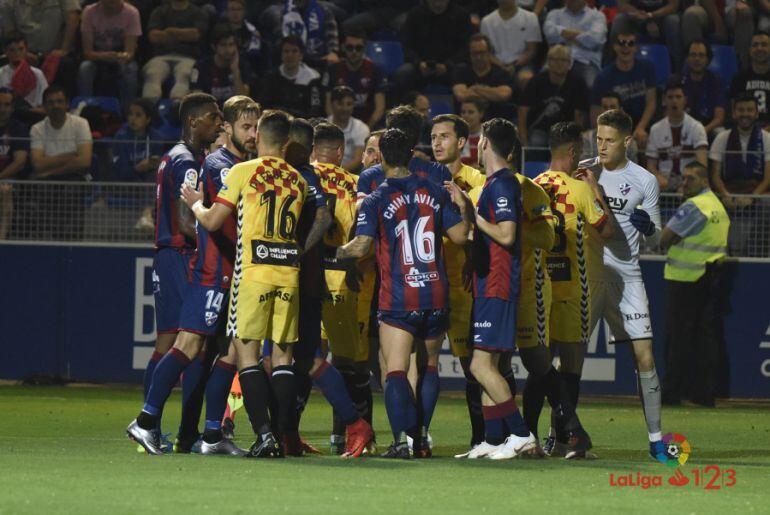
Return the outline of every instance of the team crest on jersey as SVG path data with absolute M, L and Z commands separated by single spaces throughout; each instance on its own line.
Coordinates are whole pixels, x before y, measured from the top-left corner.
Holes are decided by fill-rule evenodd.
M 624 183 L 620 184 L 619 189 L 620 193 L 624 196 L 628 195 L 628 194 L 631 190 L 631 185 L 627 183 Z
M 206 311 L 204 317 L 206 325 L 210 327 L 214 325 L 216 322 L 218 318 L 218 313 L 213 311 Z
M 186 184 L 192 188 L 196 188 L 198 180 L 198 173 L 195 169 L 191 169 L 186 170 L 184 180 L 185 184 Z
M 230 171 L 230 168 L 223 168 L 220 172 L 220 179 L 223 184 L 225 180 Z

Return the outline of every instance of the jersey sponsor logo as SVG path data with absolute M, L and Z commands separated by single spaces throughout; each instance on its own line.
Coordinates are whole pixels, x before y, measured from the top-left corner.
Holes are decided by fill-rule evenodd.
M 628 199 L 623 199 L 612 197 L 604 197 L 610 208 L 614 211 L 622 211 L 626 207 L 628 203 Z
M 599 215 L 602 216 L 605 214 L 603 209 L 600 203 L 597 199 L 594 199 L 594 205 Z
M 198 173 L 195 169 L 190 169 L 186 170 L 184 178 L 184 183 L 193 188 L 197 188 L 198 178 Z
M 504 208 L 508 206 L 508 199 L 504 197 L 501 197 L 497 199 L 496 202 L 497 207 L 502 208 Z
M 426 282 L 434 282 L 439 280 L 439 273 L 435 271 L 431 272 L 420 273 L 416 268 L 411 268 L 408 274 L 407 273 L 404 277 L 407 284 L 412 287 L 424 287 Z
M 571 262 L 569 257 L 564 256 L 546 257 L 546 266 L 552 282 L 571 281 Z
M 223 189 L 224 187 L 224 182 L 226 178 L 230 171 L 230 168 L 223 168 L 220 172 L 220 179 L 223 184 Z
M 627 183 L 623 183 L 619 185 L 619 189 L 620 193 L 624 196 L 627 196 L 630 191 L 631 191 L 631 185 Z
M 492 327 L 492 323 L 488 321 L 484 321 L 480 322 L 474 322 L 473 324 L 474 328 L 490 328 Z
M 252 240 L 252 263 L 257 264 L 282 266 L 299 267 L 299 254 L 296 245 L 276 243 L 259 240 Z
M 324 267 L 326 270 L 347 271 L 347 267 L 345 263 L 341 260 L 337 259 L 336 255 L 337 247 L 325 245 L 324 250 L 323 263 L 324 261 Z
M 218 313 L 214 311 L 206 311 L 204 317 L 205 322 L 207 326 L 211 327 L 215 324 L 218 318 Z
M 630 314 L 624 314 L 625 320 L 628 321 L 640 320 L 645 319 L 649 319 L 649 313 L 634 313 Z
M 288 302 L 292 302 L 292 295 L 290 292 L 279 290 L 273 290 L 259 295 L 259 303 L 265 302 L 272 299 L 277 299 L 282 300 Z

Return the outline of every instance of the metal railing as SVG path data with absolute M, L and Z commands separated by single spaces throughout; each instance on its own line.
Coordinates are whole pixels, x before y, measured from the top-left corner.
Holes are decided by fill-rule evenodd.
M 0 240 L 19 241 L 36 241 L 152 244 L 154 235 L 155 184 L 49 181 L 0 181 Z M 730 255 L 737 257 L 770 258 L 770 196 L 737 195 L 741 206 L 728 209 L 731 220 L 730 243 Z M 660 199 L 660 207 L 663 224 L 676 213 L 683 200 L 680 194 L 662 193 Z M 647 248 L 644 253 L 653 254 L 658 253 L 657 249 Z

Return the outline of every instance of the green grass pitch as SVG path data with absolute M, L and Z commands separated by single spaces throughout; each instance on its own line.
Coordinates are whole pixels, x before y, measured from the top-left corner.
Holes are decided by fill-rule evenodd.
M 691 482 L 678 488 L 667 483 L 677 469 L 652 461 L 647 455 L 646 432 L 637 400 L 584 400 L 579 412 L 592 437 L 599 460 L 571 462 L 562 459 L 516 460 L 501 462 L 454 460 L 451 455 L 466 449 L 469 432 L 464 399 L 454 396 L 441 396 L 431 432 L 437 445 L 431 460 L 391 461 L 375 458 L 344 460 L 329 455 L 271 461 L 189 455 L 154 457 L 136 453 L 136 445 L 126 439 L 124 429 L 140 408 L 141 390 L 134 388 L 1 386 L 0 399 L 0 514 L 40 513 L 44 514 L 255 513 L 385 513 L 396 515 L 415 513 L 770 513 L 770 418 L 767 404 L 730 404 L 711 410 L 684 407 L 664 410 L 664 430 L 684 434 L 693 447 L 689 461 L 679 469 Z M 302 423 L 304 437 L 327 453 L 331 410 L 318 392 L 314 392 Z M 638 475 L 662 478 L 662 485 L 647 488 L 611 485 L 610 479 Z M 376 397 L 375 422 L 381 448 L 390 441 L 381 395 Z M 177 427 L 180 397 L 176 392 L 169 401 L 164 430 Z M 245 447 L 251 442 L 244 413 L 238 413 L 237 441 Z M 709 491 L 704 486 L 716 476 L 716 466 L 722 472 Z M 721 486 L 731 483 L 726 470 L 734 470 L 734 486 Z M 696 471 L 703 471 L 701 485 L 695 485 Z

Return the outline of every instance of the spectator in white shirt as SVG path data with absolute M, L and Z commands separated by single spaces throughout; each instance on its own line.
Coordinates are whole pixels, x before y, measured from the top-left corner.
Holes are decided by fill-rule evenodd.
M 565 7 L 548 12 L 543 30 L 549 46 L 560 44 L 566 45 L 570 50 L 573 61 L 572 71 L 584 79 L 589 90 L 601 69 L 602 50 L 607 38 L 607 24 L 606 19 L 602 13 L 586 5 L 585 0 L 565 0 Z
M 542 40 L 539 22 L 537 16 L 531 12 L 520 8 L 516 4 L 516 0 L 498 0 L 499 8 L 483 18 L 480 25 L 480 32 L 488 37 L 492 44 L 497 62 L 510 73 L 515 75 L 521 87 L 534 75 L 533 62 L 537 52 L 537 46 Z
M 353 172 L 357 171 L 361 165 L 363 152 L 366 140 L 370 132 L 368 126 L 362 121 L 352 116 L 354 105 L 355 94 L 349 86 L 336 86 L 331 93 L 331 108 L 332 114 L 328 117 L 328 121 L 339 127 L 345 135 L 345 148 L 343 158 L 342 167 L 347 170 Z
M 687 101 L 682 86 L 680 78 L 675 76 L 667 84 L 664 97 L 665 117 L 653 124 L 646 149 L 647 169 L 656 176 L 662 191 L 679 191 L 682 181 L 682 173 L 687 165 L 696 160 L 705 167 L 707 166 L 708 140 L 705 129 L 701 123 L 685 112 Z

